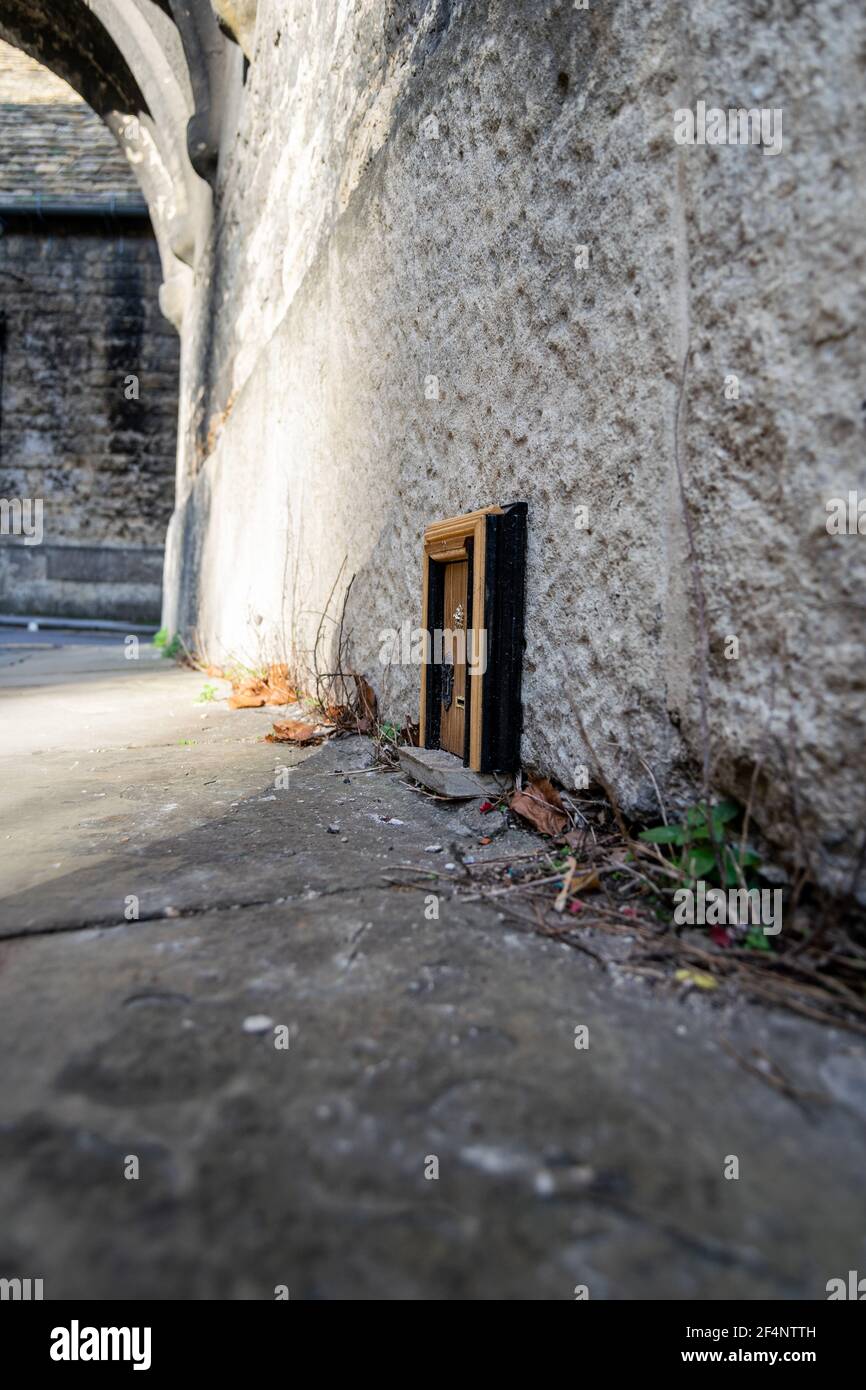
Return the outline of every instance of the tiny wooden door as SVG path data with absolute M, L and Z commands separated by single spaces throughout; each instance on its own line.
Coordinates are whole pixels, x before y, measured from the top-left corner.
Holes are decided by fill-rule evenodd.
M 442 666 L 440 746 L 463 760 L 466 732 L 466 697 L 467 693 L 466 668 L 469 563 L 464 560 L 445 564 Z

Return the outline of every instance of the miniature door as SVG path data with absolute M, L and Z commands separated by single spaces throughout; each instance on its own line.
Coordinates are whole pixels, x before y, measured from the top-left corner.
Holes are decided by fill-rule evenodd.
M 463 760 L 466 743 L 467 650 L 466 639 L 466 618 L 469 608 L 469 562 L 464 560 L 446 564 L 444 568 L 444 618 L 442 662 L 440 730 L 440 746 Z
M 420 746 L 429 749 L 442 749 L 476 771 L 512 771 L 519 766 L 522 713 L 520 704 L 527 511 L 526 503 L 513 503 L 504 507 L 494 506 L 435 523 L 425 528 L 422 603 L 422 627 L 427 635 L 426 652 L 421 670 Z

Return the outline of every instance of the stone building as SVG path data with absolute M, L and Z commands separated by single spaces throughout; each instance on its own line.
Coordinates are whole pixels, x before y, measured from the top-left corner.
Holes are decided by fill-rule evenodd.
M 307 663 L 325 610 L 336 619 L 348 584 L 353 656 L 400 718 L 418 699 L 417 667 L 380 668 L 381 631 L 419 620 L 421 533 L 431 521 L 495 503 L 530 504 L 522 760 L 574 787 L 601 768 L 627 811 L 693 801 L 703 783 L 752 805 L 753 818 L 779 855 L 836 888 L 850 889 L 863 856 L 866 538 L 827 531 L 831 499 L 865 496 L 866 189 L 861 149 L 866 108 L 866 12 L 852 0 L 776 8 L 760 0 L 709 0 L 698 8 L 665 0 L 382 0 L 310 6 L 294 0 L 70 0 L 60 15 L 41 0 L 6 0 L 0 32 L 70 80 L 125 144 L 151 209 L 163 265 L 162 305 L 182 337 L 177 493 L 168 544 L 164 619 L 216 662 L 282 655 Z
M 178 380 L 178 337 L 159 311 L 160 263 L 146 205 L 133 172 L 110 132 L 70 86 L 18 49 L 2 43 L 0 55 L 0 498 L 41 505 L 41 544 L 28 544 L 9 521 L 0 540 L 0 613 L 149 622 L 159 621 L 165 531 L 173 508 Z

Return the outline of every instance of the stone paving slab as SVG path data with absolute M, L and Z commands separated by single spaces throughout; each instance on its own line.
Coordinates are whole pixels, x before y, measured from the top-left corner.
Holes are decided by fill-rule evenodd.
M 4 826 L 25 827 L 33 857 L 10 893 L 3 853 L 0 958 L 0 1275 L 44 1277 L 46 1298 L 271 1298 L 280 1283 L 296 1298 L 572 1299 L 579 1284 L 594 1298 L 824 1298 L 826 1281 L 865 1264 L 866 1047 L 855 1036 L 761 1009 L 679 996 L 595 964 L 568 948 L 526 933 L 487 906 L 455 900 L 446 881 L 434 895 L 388 885 L 399 862 L 445 868 L 451 842 L 491 856 L 524 851 L 535 837 L 510 831 L 482 850 L 466 808 L 444 807 L 370 767 L 370 745 L 353 739 L 305 756 L 279 794 L 273 789 L 274 747 L 254 741 L 268 724 L 215 710 L 216 741 L 166 770 L 160 704 L 193 699 L 189 674 L 165 668 L 151 691 L 147 744 L 107 751 L 97 786 L 120 786 L 101 815 L 127 817 L 103 826 L 67 796 L 66 753 L 34 754 L 0 786 Z M 782 1066 L 796 1087 L 825 1098 L 808 1106 L 788 1099 L 740 1067 L 722 1046 L 727 1040 L 744 1056 L 757 1046 Z M 53 876 L 39 855 L 68 834 L 70 864 Z M 47 767 L 45 796 L 20 797 L 32 763 Z M 119 904 L 140 888 L 143 920 L 124 922 Z M 4 709 L 26 725 L 27 691 Z M 177 802 L 177 814 L 153 818 L 163 795 Z M 216 808 L 212 776 L 235 801 Z M 574 1029 L 589 1027 L 589 1049 L 576 1050 Z M 723 1177 L 730 1155 L 739 1158 L 739 1180 Z M 123 1177 L 131 1155 L 139 1159 L 139 1179 Z M 59 716 L 67 687 L 54 682 Z

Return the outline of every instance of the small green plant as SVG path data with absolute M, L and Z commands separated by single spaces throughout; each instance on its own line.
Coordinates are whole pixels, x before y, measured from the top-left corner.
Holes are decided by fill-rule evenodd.
M 700 879 L 725 887 L 735 887 L 744 882 L 748 888 L 756 885 L 755 871 L 760 862 L 760 855 L 736 842 L 732 823 L 739 817 L 739 807 L 733 801 L 724 801 L 712 807 L 708 816 L 706 804 L 702 802 L 688 810 L 681 824 L 656 826 L 640 832 L 639 839 L 647 843 L 672 846 L 677 852 L 673 854 L 672 863 L 689 883 Z
M 268 669 L 267 665 L 250 666 L 233 660 L 223 668 L 222 674 L 233 686 L 240 685 L 248 681 L 258 680 L 267 681 L 268 677 Z
M 153 646 L 160 650 L 163 656 L 169 659 L 175 659 L 179 654 L 182 648 L 181 637 L 177 634 L 171 637 L 166 628 L 160 628 L 153 638 Z
M 768 952 L 771 951 L 770 941 L 765 934 L 762 927 L 751 926 L 744 937 L 745 945 L 749 948 Z
M 196 699 L 196 703 L 200 703 L 213 702 L 217 696 L 217 689 L 212 683 L 206 683 L 201 692 Z

